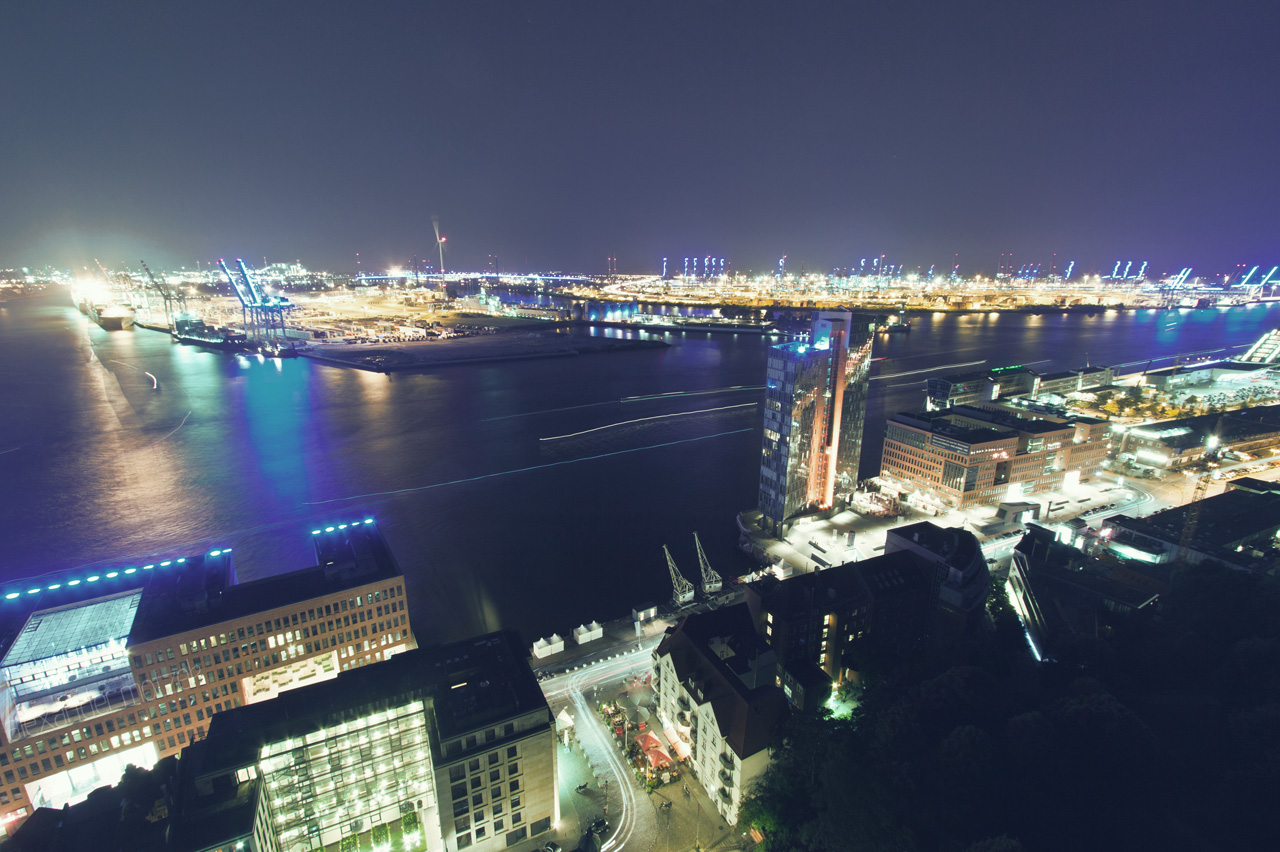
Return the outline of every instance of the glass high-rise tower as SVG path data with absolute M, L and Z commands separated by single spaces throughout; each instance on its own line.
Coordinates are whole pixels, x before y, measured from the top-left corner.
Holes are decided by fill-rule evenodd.
M 815 313 L 809 343 L 782 343 L 769 349 L 759 501 L 764 530 L 781 537 L 791 519 L 804 512 L 832 507 L 837 489 L 850 489 L 857 481 L 867 397 L 868 373 L 876 319 L 843 311 L 822 311 Z

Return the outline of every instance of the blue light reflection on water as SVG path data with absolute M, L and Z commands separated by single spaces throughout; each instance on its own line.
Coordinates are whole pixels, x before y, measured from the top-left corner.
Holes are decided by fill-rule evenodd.
M 310 530 L 375 514 L 407 573 L 415 623 L 425 642 L 503 626 L 521 627 L 528 638 L 623 614 L 631 605 L 671 595 L 661 547 L 665 543 L 688 574 L 696 567 L 691 534 L 698 531 L 713 563 L 729 574 L 745 569 L 734 548 L 733 512 L 755 505 L 760 419 L 759 407 L 641 422 L 547 445 L 538 439 L 627 420 L 761 399 L 760 391 L 622 402 L 624 397 L 761 385 L 768 341 L 752 335 L 665 334 L 671 348 L 385 375 L 325 367 L 302 359 L 242 365 L 228 355 L 177 345 L 150 331 L 103 332 L 66 305 L 44 302 L 0 309 L 0 476 L 10 489 L 0 505 L 0 574 L 12 578 L 83 565 L 108 568 L 232 545 L 242 580 L 304 566 L 312 559 Z M 1248 342 L 1280 322 L 1275 306 L 1218 311 L 1022 315 L 932 314 L 914 317 L 911 333 L 878 338 L 874 372 L 886 375 L 959 362 L 1032 363 L 1040 370 L 1125 362 Z M 873 383 L 863 474 L 874 473 L 885 412 L 919 407 L 925 373 Z M 471 479 L 354 506 L 311 502 Z

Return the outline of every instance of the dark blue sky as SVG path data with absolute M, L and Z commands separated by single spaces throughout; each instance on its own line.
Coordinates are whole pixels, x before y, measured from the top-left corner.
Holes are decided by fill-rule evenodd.
M 503 268 L 602 271 L 610 254 L 624 271 L 655 271 L 662 256 L 724 255 L 739 269 L 764 269 L 785 253 L 791 268 L 825 269 L 881 253 L 902 264 L 946 267 L 958 253 L 963 272 L 995 272 L 1001 252 L 1014 252 L 1016 263 L 1077 260 L 1077 269 L 1108 269 L 1116 259 L 1152 260 L 1152 270 L 1228 271 L 1238 263 L 1276 263 L 1280 200 L 1277 34 L 1280 3 L 1165 0 L 1040 2 L 627 3 L 85 2 L 0 4 L 0 266 L 153 260 L 160 267 L 238 255 L 349 270 L 356 254 L 376 269 L 434 251 L 430 216 L 439 215 L 451 249 L 446 265 L 478 269 L 493 252 Z

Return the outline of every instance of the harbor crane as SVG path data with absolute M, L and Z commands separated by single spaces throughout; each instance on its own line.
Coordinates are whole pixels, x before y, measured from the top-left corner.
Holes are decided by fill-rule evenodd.
M 141 264 L 152 285 L 151 289 L 159 293 L 164 302 L 166 322 L 171 332 L 175 327 L 175 313 L 184 316 L 187 312 L 186 298 L 179 288 L 173 288 L 165 281 L 154 274 L 145 261 L 141 260 Z
M 284 347 L 286 340 L 284 314 L 294 306 L 287 298 L 268 294 L 241 258 L 236 261 L 238 276 L 230 270 L 224 260 L 219 259 L 219 265 L 242 305 L 242 313 L 247 340 L 261 348 L 277 353 Z
M 673 602 L 678 605 L 687 604 L 695 598 L 695 588 L 678 570 L 665 544 L 663 547 L 673 587 Z
M 711 568 L 697 534 L 695 531 L 694 536 L 701 573 L 701 582 L 703 593 L 707 595 L 720 592 L 723 586 L 723 578 Z

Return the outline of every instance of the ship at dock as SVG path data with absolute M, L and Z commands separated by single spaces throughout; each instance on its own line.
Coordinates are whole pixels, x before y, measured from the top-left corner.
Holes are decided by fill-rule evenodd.
M 894 314 L 879 317 L 876 329 L 877 333 L 905 333 L 911 331 L 911 323 L 905 314 L 905 308 Z
M 181 343 L 228 351 L 243 351 L 248 345 L 247 336 L 244 332 L 229 328 L 210 324 L 198 318 L 190 317 L 179 317 L 174 320 L 174 325 L 171 333 L 174 339 Z
M 128 329 L 133 326 L 135 317 L 134 309 L 120 304 L 97 305 L 87 304 L 82 309 L 89 318 L 105 330 L 111 331 Z

